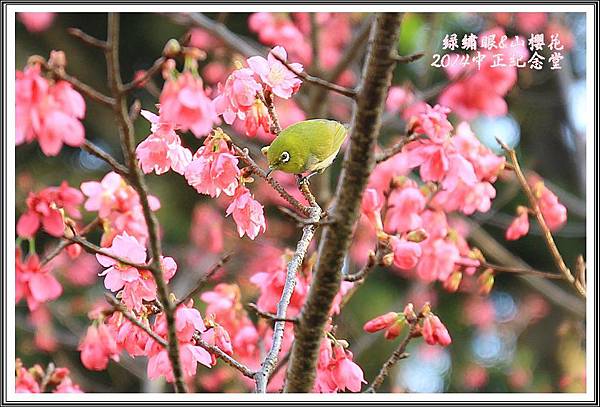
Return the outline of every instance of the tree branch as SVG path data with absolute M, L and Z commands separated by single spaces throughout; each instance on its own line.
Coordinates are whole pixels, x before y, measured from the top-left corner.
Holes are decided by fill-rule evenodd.
M 148 200 L 148 192 L 144 177 L 138 165 L 135 154 L 135 138 L 133 125 L 129 117 L 126 94 L 123 89 L 123 85 L 120 72 L 119 55 L 119 13 L 109 13 L 108 22 L 108 32 L 106 58 L 107 62 L 108 79 L 115 102 L 113 107 L 117 119 L 125 157 L 129 164 L 130 178 L 132 186 L 138 194 L 147 226 L 152 260 L 150 269 L 156 282 L 158 295 L 164 309 L 168 330 L 168 354 L 173 370 L 175 391 L 180 392 L 186 392 L 179 356 L 179 346 L 176 333 L 175 322 L 175 306 L 169 299 L 169 293 L 163 274 L 160 259 L 162 253 L 158 222 L 154 213 L 151 209 Z
M 77 28 L 72 27 L 67 29 L 67 32 L 72 36 L 77 38 L 86 44 L 93 47 L 98 48 L 106 52 L 107 46 L 106 41 L 101 40 L 94 37 L 88 34 Z
M 501 140 L 497 138 L 497 142 L 501 145 L 503 149 L 507 154 L 513 166 L 514 172 L 526 196 L 542 231 L 543 238 L 557 267 L 566 280 L 573 286 L 582 297 L 586 298 L 586 292 L 583 286 L 577 282 L 571 271 L 566 265 L 557 247 L 551 232 L 546 222 L 539 206 L 538 201 L 530 187 L 520 166 L 515 150 L 511 148 Z
M 295 286 L 297 273 L 301 266 L 311 241 L 314 236 L 316 229 L 316 223 L 304 226 L 301 239 L 297 243 L 296 250 L 292 258 L 287 265 L 286 277 L 281 297 L 279 302 L 277 308 L 273 330 L 272 344 L 262 364 L 260 369 L 256 372 L 255 379 L 256 384 L 255 389 L 257 393 L 265 393 L 269 379 L 277 363 L 278 355 L 281 349 L 283 338 L 286 319 L 287 308 L 291 299 Z M 315 223 L 319 221 L 321 216 L 321 209 L 313 199 L 308 199 L 311 203 L 310 212 L 310 219 Z M 312 196 L 305 182 L 302 186 L 304 194 Z
M 260 310 L 256 304 L 252 303 L 248 303 L 246 306 L 260 317 L 268 320 L 275 321 L 280 321 L 285 322 L 296 323 L 299 321 L 295 318 L 280 318 L 276 315 L 272 313 Z
M 404 359 L 409 356 L 406 352 L 408 345 L 412 339 L 420 335 L 417 330 L 416 327 L 418 319 L 411 325 L 409 332 L 396 349 L 384 364 L 371 384 L 365 391 L 367 393 L 375 393 L 380 386 L 382 385 L 390 370 L 398 361 Z
M 329 90 L 350 98 L 355 99 L 357 94 L 356 90 L 352 89 L 329 82 L 321 78 L 313 76 L 309 74 L 305 71 L 299 71 L 294 68 L 285 60 L 275 53 L 271 54 L 284 65 L 289 71 L 293 73 L 300 78 L 305 82 L 322 87 Z
M 129 176 L 129 172 L 127 168 L 121 164 L 113 157 L 109 154 L 88 140 L 86 139 L 81 147 L 81 149 L 98 158 L 107 163 L 114 171 L 128 179 Z
M 204 274 L 199 280 L 194 288 L 180 299 L 176 303 L 175 308 L 182 304 L 186 302 L 191 298 L 200 292 L 210 280 L 214 274 L 222 268 L 231 258 L 231 252 L 225 255 Z
M 294 197 L 286 191 L 280 183 L 272 177 L 268 176 L 264 170 L 252 159 L 247 151 L 232 143 L 232 147 L 241 160 L 248 166 L 250 167 L 252 173 L 257 175 L 264 180 L 286 201 L 293 207 L 305 216 L 310 216 L 310 207 L 305 206 Z
M 395 64 L 394 55 L 397 44 L 401 15 L 397 13 L 382 13 L 377 16 L 361 86 L 356 98 L 357 106 L 354 112 L 349 146 L 344 159 L 343 168 L 335 197 L 335 205 L 332 215 L 333 221 L 331 225 L 326 225 L 323 232 L 316 269 L 307 299 L 300 317 L 300 322 L 295 331 L 296 335 L 288 368 L 285 392 L 308 392 L 312 390 L 315 378 L 315 370 L 320 342 L 333 300 L 339 289 L 341 281 L 341 270 L 345 255 L 351 242 L 352 230 L 358 218 L 361 199 L 370 173 L 375 163 L 374 150 L 381 125 L 381 118 L 386 97 Z

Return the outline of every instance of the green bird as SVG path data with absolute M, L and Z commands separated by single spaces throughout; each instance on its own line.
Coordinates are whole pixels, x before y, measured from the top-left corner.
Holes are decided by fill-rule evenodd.
M 336 121 L 323 119 L 312 119 L 293 124 L 282 131 L 273 141 L 270 146 L 263 147 L 262 152 L 267 156 L 269 167 L 267 177 L 273 170 L 279 170 L 297 175 L 309 173 L 300 180 L 304 180 L 317 173 L 321 173 L 333 163 L 348 133 L 346 126 Z

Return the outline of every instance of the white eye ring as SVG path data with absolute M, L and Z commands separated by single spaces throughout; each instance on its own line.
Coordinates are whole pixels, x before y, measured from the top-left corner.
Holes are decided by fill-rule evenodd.
M 290 159 L 290 154 L 286 151 L 285 151 L 281 154 L 280 158 L 282 163 L 287 163 Z

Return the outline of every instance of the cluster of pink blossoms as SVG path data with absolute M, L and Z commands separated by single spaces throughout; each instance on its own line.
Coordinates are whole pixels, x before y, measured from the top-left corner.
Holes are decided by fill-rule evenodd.
M 550 230 L 554 231 L 562 227 L 565 223 L 567 219 L 567 210 L 565 206 L 560 203 L 557 196 L 545 186 L 543 181 L 536 175 L 532 175 L 527 179 L 534 196 L 537 200 L 537 204 L 544 219 Z M 523 206 L 518 206 L 516 210 L 517 215 L 511 223 L 506 232 L 505 236 L 507 240 L 517 240 L 529 233 L 529 221 L 530 209 Z
M 128 308 L 139 312 L 144 308 L 144 301 L 150 302 L 156 299 L 156 283 L 149 270 L 134 267 L 120 262 L 111 257 L 99 254 L 95 256 L 101 265 L 108 268 L 98 275 L 105 276 L 104 284 L 106 288 L 114 292 L 121 291 L 121 300 Z M 105 253 L 118 257 L 134 264 L 144 264 L 146 260 L 146 249 L 133 237 L 124 232 L 122 235 L 118 235 L 114 238 L 110 247 L 104 250 Z M 164 279 L 167 283 L 176 273 L 177 265 L 172 257 L 161 257 L 160 261 Z
M 89 328 L 79 347 L 82 362 L 86 368 L 93 370 L 105 370 L 110 359 L 118 361 L 123 350 L 133 357 L 144 356 L 148 358 L 147 372 L 149 379 L 156 379 L 162 376 L 170 383 L 175 379 L 167 351 L 162 345 L 158 343 L 139 327 L 133 324 L 119 312 L 115 312 L 106 319 L 101 312 L 97 312 L 90 315 L 95 317 L 95 321 Z M 196 341 L 199 337 L 210 343 L 220 345 L 227 353 L 227 348 L 220 342 L 215 340 L 213 327 L 207 327 L 204 322 L 199 311 L 195 309 L 191 300 L 188 304 L 183 304 L 178 307 L 175 314 L 177 339 L 179 343 L 180 361 L 185 380 L 189 380 L 195 376 L 198 363 L 210 368 L 216 363 L 216 359 L 203 348 L 197 345 Z M 152 323 L 146 314 L 141 313 L 141 322 L 160 337 L 166 340 L 168 336 L 168 329 L 164 313 L 156 314 Z
M 306 66 L 312 65 L 311 32 L 311 23 L 309 13 L 276 13 L 260 12 L 251 14 L 248 20 L 249 29 L 256 33 L 261 42 L 268 45 L 281 45 L 289 49 L 292 57 Z M 316 13 L 316 22 L 318 26 L 319 55 L 318 62 L 324 69 L 332 69 L 340 59 L 343 51 L 351 39 L 352 35 L 352 19 L 351 14 L 343 13 Z M 339 82 L 346 86 L 352 85 L 354 78 L 352 72 L 348 70 L 341 75 Z
M 377 166 L 372 174 L 363 201 L 362 210 L 378 233 L 379 238 L 388 241 L 394 254 L 393 261 L 397 268 L 408 272 L 414 270 L 419 278 L 430 282 L 436 280 L 445 282 L 452 274 L 466 271 L 471 275 L 479 264 L 478 257 L 469 247 L 464 238 L 450 223 L 447 214 L 457 211 L 469 215 L 477 211 L 487 212 L 495 195 L 493 183 L 504 166 L 505 158 L 497 156 L 479 142 L 466 123 L 461 123 L 455 131 L 446 116 L 449 110 L 438 105 L 434 107 L 426 106 L 424 111 L 410 120 L 408 125 L 410 132 L 418 138 L 407 144 L 400 153 Z M 421 181 L 425 182 L 420 185 L 410 177 L 412 170 L 418 168 Z
M 85 115 L 86 106 L 83 97 L 73 89 L 70 83 L 60 80 L 55 82 L 47 79 L 41 74 L 41 67 L 38 63 L 27 66 L 23 71 L 16 71 L 16 145 L 33 142 L 36 138 L 43 152 L 46 156 L 56 156 L 61 150 L 63 143 L 76 147 L 81 146 L 84 142 L 85 132 L 81 120 Z
M 426 303 L 419 315 L 415 313 L 413 304 L 409 303 L 401 313 L 391 312 L 381 315 L 365 323 L 363 328 L 366 332 L 373 333 L 381 330 L 385 330 L 384 337 L 389 340 L 392 340 L 399 336 L 403 330 L 405 326 L 410 325 L 411 335 L 416 336 L 422 336 L 426 343 L 430 345 L 434 345 L 447 346 L 451 344 L 452 340 L 446 328 L 439 318 L 439 317 L 432 313 L 429 304 Z
M 49 187 L 42 190 L 38 193 L 30 192 L 26 201 L 27 211 L 19 217 L 16 228 L 18 236 L 24 238 L 31 238 L 38 232 L 40 224 L 46 232 L 52 236 L 59 237 L 63 236 L 65 226 L 64 215 L 74 219 L 79 219 L 81 216 L 78 206 L 83 202 L 83 196 L 80 191 L 69 186 L 67 182 L 63 181 L 59 187 Z
M 189 70 L 180 73 L 175 70 L 175 63 L 172 59 L 165 63 L 163 71 L 165 78 L 165 83 L 159 99 L 160 104 L 159 113 L 161 120 L 183 131 L 190 131 L 199 138 L 209 133 L 214 125 L 219 123 L 215 110 L 213 101 L 208 96 L 202 80 L 198 74 Z
M 283 47 L 277 46 L 269 52 L 267 59 L 260 56 L 254 56 L 247 59 L 248 68 L 241 67 L 232 72 L 227 79 L 224 85 L 219 84 L 218 89 L 219 94 L 214 101 L 217 113 L 223 116 L 224 121 L 228 124 L 233 124 L 238 120 L 243 123 L 246 135 L 255 136 L 261 127 L 266 133 L 270 131 L 270 119 L 268 110 L 264 103 L 266 94 L 269 99 L 271 94 L 283 99 L 288 99 L 300 89 L 301 80 L 279 60 L 287 60 L 287 52 Z M 303 68 L 299 63 L 290 63 L 289 66 L 297 72 L 301 72 Z
M 101 241 L 102 246 L 109 246 L 116 235 L 125 233 L 136 238 L 143 246 L 148 238 L 148 232 L 138 194 L 120 175 L 114 172 L 108 172 L 100 182 L 90 181 L 82 183 L 80 189 L 87 198 L 83 207 L 88 211 L 97 211 L 104 230 Z M 160 208 L 160 202 L 155 196 L 149 195 L 148 200 L 151 210 L 155 211 Z
M 352 392 L 360 392 L 362 384 L 366 383 L 362 369 L 353 360 L 353 353 L 347 349 L 348 345 L 346 341 L 327 337 L 321 340 L 317 367 L 314 391 L 321 393 L 333 393 L 348 390 Z
M 484 58 L 480 67 L 473 63 L 466 66 L 452 65 L 447 68 L 448 76 L 452 79 L 463 78 L 450 84 L 442 93 L 439 98 L 439 103 L 449 107 L 464 120 L 470 120 L 481 114 L 489 116 L 501 116 L 506 114 L 508 108 L 504 97 L 515 84 L 517 80 L 517 67 L 509 64 L 512 59 L 520 58 L 520 63 L 526 63 L 529 53 L 523 42 L 522 46 L 479 51 Z M 490 35 L 494 35 L 498 40 L 505 34 L 503 29 L 497 27 L 481 34 L 480 39 Z M 493 66 L 495 59 L 494 55 L 502 55 L 502 62 L 507 66 Z
M 49 388 L 53 388 L 52 393 L 83 393 L 79 386 L 73 382 L 70 376 L 70 372 L 68 368 L 58 367 L 53 370 L 49 377 L 46 377 L 46 373 L 40 365 L 35 365 L 28 369 L 23 366 L 21 360 L 16 359 L 16 370 L 15 389 L 16 393 L 34 393 L 49 392 Z

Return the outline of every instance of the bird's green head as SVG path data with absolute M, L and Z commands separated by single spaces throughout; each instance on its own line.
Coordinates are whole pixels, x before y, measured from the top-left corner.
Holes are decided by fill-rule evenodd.
M 276 170 L 280 170 L 289 173 L 301 173 L 304 169 L 306 162 L 308 151 L 302 148 L 300 139 L 295 139 L 288 137 L 282 137 L 280 136 L 275 139 L 270 146 L 262 148 L 262 152 L 266 155 L 269 166 L 269 172 Z

